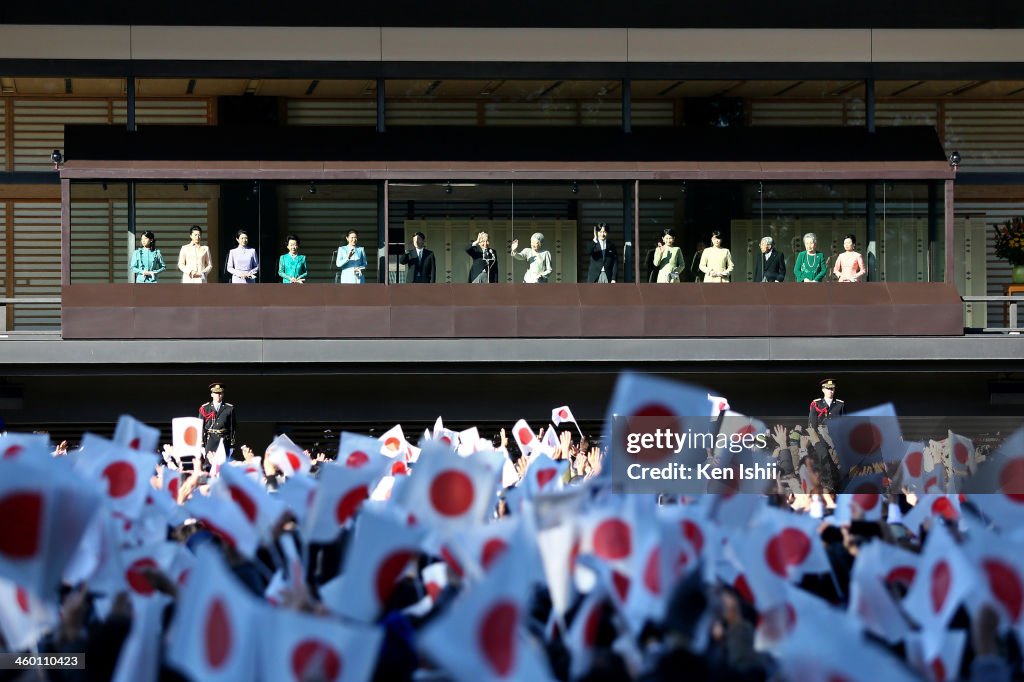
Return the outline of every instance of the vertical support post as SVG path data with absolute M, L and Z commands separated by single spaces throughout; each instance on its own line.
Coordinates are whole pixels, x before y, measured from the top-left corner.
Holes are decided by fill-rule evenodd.
M 865 81 L 865 118 L 866 128 L 869 133 L 874 133 L 876 129 L 875 125 L 876 105 L 876 101 L 875 82 L 873 78 L 870 78 Z
M 70 180 L 66 178 L 61 178 L 61 287 L 70 286 L 71 262 L 71 228 L 70 224 L 71 210 Z
M 878 234 L 877 226 L 875 190 L 877 185 L 873 182 L 865 183 L 866 199 L 865 206 L 866 212 L 867 272 L 867 281 L 879 281 L 879 270 L 877 240 Z
M 639 180 L 634 180 L 634 187 L 633 214 L 633 244 L 634 266 L 634 283 L 640 283 L 640 211 Z
M 632 129 L 631 112 L 632 107 L 631 88 L 631 80 L 627 78 L 622 80 L 622 124 L 624 133 L 631 133 Z
M 383 262 L 384 268 L 383 281 L 385 285 L 390 284 L 390 231 L 388 210 L 389 204 L 389 182 L 386 178 L 382 183 L 382 188 L 378 193 L 378 223 L 381 227 L 384 249 L 384 255 Z M 378 257 L 378 263 L 382 260 Z M 397 278 L 397 268 L 396 270 L 396 280 Z
M 137 131 L 136 122 L 136 85 L 134 75 L 130 73 L 126 80 L 126 127 L 128 131 L 133 132 Z
M 949 283 L 955 282 L 954 220 L 954 179 L 946 179 L 945 184 L 944 219 L 945 269 L 943 281 Z
M 381 133 L 386 132 L 385 107 L 385 79 L 379 77 L 376 82 L 376 132 Z
M 938 265 L 936 257 L 936 250 L 938 237 L 937 230 L 937 183 L 933 181 L 929 181 L 927 187 L 927 199 L 928 203 L 927 214 L 926 270 L 926 281 L 930 282 L 938 280 L 935 271 Z

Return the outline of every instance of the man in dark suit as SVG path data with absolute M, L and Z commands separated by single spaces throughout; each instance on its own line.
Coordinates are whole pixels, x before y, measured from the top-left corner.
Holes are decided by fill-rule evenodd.
M 421 232 L 416 232 L 413 238 L 413 248 L 399 256 L 399 263 L 406 266 L 406 283 L 435 283 L 436 279 L 435 257 L 432 251 L 425 249 L 425 235 Z
M 753 282 L 781 282 L 785 280 L 786 268 L 784 254 L 774 248 L 774 241 L 772 237 L 763 237 L 760 243 L 761 256 L 756 259 Z
M 834 398 L 836 385 L 833 379 L 826 379 L 820 382 L 823 396 L 810 402 L 808 427 L 814 429 L 827 424 L 830 418 L 844 416 L 845 410 L 844 401 Z
M 211 401 L 199 407 L 199 416 L 203 421 L 203 440 L 206 453 L 214 453 L 222 439 L 224 442 L 225 450 L 229 450 L 234 444 L 236 423 L 233 405 L 223 401 L 224 389 L 222 383 L 216 382 L 210 385 Z
M 617 279 L 618 259 L 614 244 L 607 240 L 608 231 L 606 223 L 595 225 L 593 243 L 590 249 L 590 260 L 587 279 L 587 283 L 615 283 Z
M 496 283 L 498 279 L 497 253 L 489 245 L 489 234 L 480 231 L 475 241 L 466 249 L 467 254 L 473 259 L 468 279 L 469 283 Z

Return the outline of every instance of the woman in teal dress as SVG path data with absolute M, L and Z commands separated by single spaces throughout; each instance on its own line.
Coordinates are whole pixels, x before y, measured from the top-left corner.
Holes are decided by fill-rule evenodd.
M 135 250 L 131 262 L 131 270 L 133 274 L 135 283 L 157 283 L 159 274 L 166 269 L 165 263 L 161 253 L 156 247 L 156 240 L 153 231 L 145 231 L 140 240 L 141 246 Z
M 796 263 L 794 269 L 795 278 L 797 282 L 822 282 L 827 271 L 824 253 L 817 250 L 817 239 L 815 233 L 806 233 L 804 237 L 805 250 L 797 255 Z
M 298 254 L 298 249 L 300 245 L 298 237 L 294 235 L 288 235 L 286 239 L 286 245 L 288 252 L 280 256 L 279 261 L 278 274 L 284 284 L 295 283 L 300 284 L 304 282 L 308 275 L 306 260 L 306 256 Z

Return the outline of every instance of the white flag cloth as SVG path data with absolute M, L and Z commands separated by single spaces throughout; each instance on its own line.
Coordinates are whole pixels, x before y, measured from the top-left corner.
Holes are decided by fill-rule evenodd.
M 974 474 L 977 468 L 976 452 L 974 444 L 971 440 L 964 436 L 948 431 L 948 436 L 947 445 L 953 470 L 959 472 L 967 472 Z
M 512 434 L 515 441 L 524 455 L 528 455 L 538 442 L 534 432 L 524 419 L 519 419 L 513 427 Z
M 906 447 L 903 441 L 894 406 L 889 403 L 829 420 L 829 432 L 840 459 L 840 474 L 845 475 L 854 467 L 880 462 L 891 463 L 899 462 L 906 453 Z
M 711 410 L 710 417 L 713 419 L 717 419 L 721 413 L 731 410 L 730 404 L 726 398 L 718 396 L 714 396 L 708 393 L 707 398 L 711 405 Z
M 565 405 L 566 406 L 557 407 L 552 410 L 551 417 L 551 421 L 555 426 L 559 426 L 565 422 L 571 422 L 577 425 L 577 422 L 569 406 Z
M 312 505 L 314 498 L 317 481 L 308 475 L 296 475 L 289 478 L 277 489 L 277 496 L 294 515 L 300 524 L 305 522 Z
M 1024 542 L 1001 536 L 981 528 L 972 527 L 964 548 L 977 570 L 982 589 L 973 591 L 969 597 L 968 608 L 973 616 L 981 604 L 986 603 L 994 607 L 999 615 L 1002 626 L 1015 629 L 1019 641 L 1024 642 Z
M 546 454 L 540 454 L 530 460 L 526 473 L 525 481 L 527 494 L 531 497 L 542 494 L 547 494 L 561 490 L 564 486 L 563 476 L 570 465 L 568 460 L 555 461 Z
M 836 510 L 834 517 L 836 522 L 842 524 L 857 519 L 872 521 L 878 521 L 882 519 L 883 496 L 885 491 L 883 474 L 867 474 L 855 477 L 849 481 L 846 487 L 838 497 Z
M 130 519 L 138 518 L 150 489 L 150 478 L 159 459 L 155 454 L 142 452 L 117 445 L 106 439 L 91 433 L 85 433 L 82 442 L 87 456 L 78 457 L 74 463 L 74 469 L 98 491 L 102 492 L 110 509 Z
M 241 467 L 227 466 L 221 469 L 219 480 L 213 484 L 211 493 L 234 502 L 241 511 L 260 537 L 269 538 L 274 526 L 285 511 L 285 504 L 276 497 L 269 495 L 264 487 L 250 479 Z
M 382 454 L 383 446 L 379 439 L 364 435 L 348 432 L 342 432 L 339 441 L 339 448 L 336 463 L 352 469 L 361 469 L 368 466 L 382 470 L 387 466 L 391 464 L 390 459 Z
M 118 422 L 112 439 L 115 444 L 131 449 L 149 453 L 155 452 L 159 443 L 160 435 L 160 430 L 150 426 L 128 415 L 121 415 Z
M 197 417 L 180 417 L 172 419 L 172 444 L 174 455 L 180 463 L 182 457 L 201 457 L 205 455 L 205 445 L 202 441 L 203 421 Z
M 263 612 L 268 626 L 259 628 L 260 673 L 263 679 L 284 682 L 305 682 L 312 680 L 339 682 L 368 680 L 372 678 L 384 632 L 378 627 L 342 623 L 332 618 L 312 615 L 285 609 L 264 608 Z
M 900 642 L 910 632 L 910 627 L 886 586 L 897 584 L 897 580 L 887 580 L 889 575 L 904 567 L 902 583 L 905 587 L 910 584 L 916 571 L 917 555 L 879 541 L 874 541 L 860 548 L 850 579 L 850 596 L 848 614 L 859 619 L 867 631 L 893 644 Z
M 53 449 L 48 434 L 38 434 L 7 432 L 0 434 L 0 460 L 11 459 L 25 455 L 32 457 L 49 457 Z
M 444 533 L 456 532 L 473 526 L 483 521 L 495 505 L 499 471 L 491 468 L 487 461 L 478 453 L 469 457 L 460 457 L 437 444 L 426 448 L 414 474 L 403 487 L 398 490 L 394 499 L 398 504 L 411 513 L 421 522 Z
M 0 525 L 0 577 L 11 581 L 46 601 L 54 597 L 64 570 L 72 558 L 93 516 L 101 507 L 101 497 L 68 467 L 60 464 L 56 460 L 18 457 L 0 461 L 0 519 L 7 520 Z
M 210 547 L 204 547 L 199 550 L 197 564 L 178 599 L 167 652 L 168 663 L 195 680 L 229 682 L 256 679 L 258 649 L 252 644 L 258 640 L 258 626 L 261 622 L 261 605 L 226 569 L 218 551 Z
M 920 673 L 923 679 L 929 682 L 951 682 L 962 679 L 959 674 L 962 658 L 968 634 L 962 630 L 950 630 L 943 633 L 942 640 L 938 652 L 930 657 L 925 654 L 925 636 L 916 632 L 909 634 L 906 641 L 906 657 L 909 664 Z
M 1019 528 L 1024 522 L 1024 427 L 1014 433 L 999 447 L 998 451 L 980 466 L 976 475 L 966 479 L 963 492 L 974 493 L 970 495 L 971 501 L 987 515 L 995 525 L 1007 531 Z
M 435 602 L 448 583 L 448 564 L 443 561 L 438 561 L 423 568 L 421 572 L 421 577 L 427 597 Z
M 17 651 L 31 649 L 41 637 L 59 623 L 58 610 L 52 605 L 46 604 L 23 588 L 7 580 L 0 580 L 0 631 L 9 651 Z
M 357 468 L 331 463 L 323 464 L 319 471 L 319 480 L 306 523 L 305 537 L 308 542 L 325 543 L 334 541 L 340 531 L 355 515 L 382 477 L 390 460 L 376 454 L 374 459 Z
M 442 667 L 458 682 L 477 682 L 481 680 L 546 680 L 551 678 L 545 662 L 520 634 L 520 629 L 527 616 L 530 587 L 526 572 L 515 552 L 506 552 L 497 562 L 485 579 L 466 593 L 422 631 L 418 639 L 419 644 L 428 657 Z
M 591 667 L 603 614 L 608 603 L 607 595 L 602 587 L 595 587 L 586 596 L 574 616 L 565 639 L 565 644 L 571 654 L 570 669 L 570 679 L 577 679 L 583 676 Z
M 907 441 L 906 446 L 906 452 L 900 464 L 898 479 L 901 487 L 916 493 L 924 492 L 924 483 L 926 472 L 926 463 L 924 442 Z
M 368 622 L 376 620 L 392 593 L 396 583 L 408 566 L 418 556 L 425 529 L 408 526 L 397 520 L 393 513 L 367 508 L 359 514 L 352 539 L 348 548 L 341 577 L 323 586 L 321 593 L 324 604 L 339 614 L 357 621 Z
M 133 599 L 133 612 L 131 628 L 128 636 L 123 643 L 113 675 L 112 682 L 156 682 L 159 677 L 159 666 L 161 655 L 162 619 L 168 600 L 161 595 L 161 598 L 149 599 Z
M 191 498 L 186 507 L 189 514 L 202 522 L 213 533 L 244 556 L 250 558 L 254 556 L 259 543 L 258 532 L 243 510 L 231 500 L 218 497 L 196 495 Z
M 380 436 L 378 440 L 382 446 L 381 451 L 385 456 L 393 458 L 398 457 L 405 459 L 408 451 L 409 444 L 404 435 L 401 425 L 400 424 L 393 427 Z
M 299 473 L 304 474 L 309 473 L 312 463 L 308 455 L 286 435 L 282 434 L 276 437 L 267 449 L 265 457 L 269 457 L 271 463 L 286 477 L 291 477 Z
M 458 440 L 457 451 L 459 455 L 467 456 L 476 451 L 477 444 L 480 439 L 478 428 L 474 426 L 458 433 Z

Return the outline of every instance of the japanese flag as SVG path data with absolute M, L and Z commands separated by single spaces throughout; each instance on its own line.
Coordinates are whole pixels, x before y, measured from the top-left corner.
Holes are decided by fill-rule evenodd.
M 531 586 L 525 570 L 515 552 L 508 552 L 501 557 L 484 580 L 468 591 L 424 629 L 418 641 L 425 654 L 459 682 L 477 682 L 481 680 L 542 680 L 551 678 L 544 659 L 519 632 L 527 618 Z
M 658 523 L 661 540 L 661 578 L 668 591 L 673 587 L 680 578 L 699 567 L 702 561 L 706 569 L 711 569 L 716 561 L 716 547 L 719 543 L 717 526 L 702 516 L 691 506 L 672 505 L 658 508 Z
M 549 425 L 548 429 L 545 430 L 542 443 L 540 445 L 541 450 L 550 456 L 553 456 L 555 452 L 560 447 L 559 434 L 553 425 Z
M 480 439 L 479 432 L 477 427 L 472 427 L 458 433 L 458 442 L 457 451 L 459 455 L 467 456 L 476 451 L 477 444 Z
M 850 579 L 850 596 L 848 612 L 851 616 L 857 618 L 868 632 L 892 644 L 902 641 L 910 629 L 890 591 L 890 586 L 901 585 L 905 587 L 911 583 L 916 572 L 917 556 L 895 546 L 880 542 L 872 542 L 860 548 Z
M 75 469 L 97 490 L 103 493 L 111 509 L 131 519 L 138 518 L 150 489 L 150 478 L 155 472 L 155 467 L 159 460 L 157 455 L 138 451 L 115 445 L 103 438 L 87 432 L 83 438 L 83 444 L 88 454 L 75 460 Z
M 938 653 L 942 643 L 942 635 L 947 624 L 963 600 L 971 591 L 978 588 L 978 577 L 975 570 L 944 526 L 936 525 L 929 534 L 914 580 L 904 602 L 905 610 L 921 625 L 924 635 L 924 655 L 929 660 Z
M 965 549 L 978 572 L 982 588 L 971 595 L 969 606 L 973 616 L 982 603 L 990 604 L 997 610 L 1002 625 L 1016 629 L 1018 640 L 1024 642 L 1024 543 L 1001 536 L 985 529 L 972 527 Z
M 838 497 L 836 513 L 836 520 L 840 523 L 846 523 L 858 519 L 869 521 L 879 521 L 882 517 L 883 498 L 885 491 L 883 474 L 868 474 L 852 478 Z
M 661 536 L 658 524 L 649 519 L 636 525 L 637 550 L 633 555 L 629 572 L 631 583 L 625 607 L 625 614 L 627 621 L 634 632 L 639 633 L 648 620 L 661 621 L 671 584 L 663 572 L 663 555 L 666 550 L 661 543 Z
M 252 558 L 255 554 L 259 541 L 258 532 L 241 507 L 231 500 L 219 497 L 196 495 L 191 498 L 187 505 L 187 511 L 193 517 L 203 522 L 208 529 L 245 557 Z
M 40 638 L 60 622 L 57 610 L 53 605 L 47 605 L 38 598 L 32 595 L 26 590 L 7 580 L 0 580 L 0 630 L 9 652 L 32 649 Z
M 568 406 L 562 406 L 553 409 L 551 415 L 551 421 L 555 426 L 559 426 L 564 422 L 571 422 L 576 424 L 577 422 L 570 409 Z
M 535 457 L 529 462 L 526 474 L 526 488 L 528 495 L 532 497 L 541 494 L 546 494 L 560 490 L 564 487 L 563 477 L 569 466 L 568 460 L 555 461 L 544 453 Z
M 964 492 L 975 493 L 970 498 L 991 520 L 995 525 L 1007 531 L 1017 528 L 1024 522 L 1024 427 L 1009 437 L 992 457 L 988 458 L 978 470 L 976 475 L 965 480 Z
M 270 462 L 286 477 L 292 477 L 298 473 L 307 474 L 311 467 L 311 461 L 308 455 L 286 435 L 282 434 L 276 437 L 268 448 L 265 456 L 270 458 Z
M 513 427 L 512 434 L 515 441 L 524 455 L 528 455 L 537 443 L 537 439 L 532 429 L 524 419 L 519 419 Z
M 732 409 L 726 397 L 714 396 L 708 393 L 707 398 L 711 405 L 711 410 L 710 417 L 713 419 L 717 419 L 719 415 Z
M 852 634 L 848 636 L 836 636 L 834 621 L 820 617 L 805 629 L 806 636 L 788 636 L 775 653 L 786 682 L 877 682 L 882 679 L 888 682 L 913 682 L 919 680 L 900 661 L 884 649 L 865 638 L 859 638 Z M 800 613 L 801 620 L 806 620 Z
M 183 457 L 201 457 L 205 455 L 205 445 L 202 441 L 203 427 L 203 421 L 197 417 L 181 417 L 172 419 L 172 444 L 174 455 L 180 462 Z
M 768 432 L 766 425 L 761 421 L 736 412 L 727 410 L 723 413 L 718 436 L 715 441 L 715 457 L 720 458 L 727 453 L 739 453 L 738 447 L 744 450 L 761 450 L 765 448 L 759 444 L 767 441 L 756 437 Z M 727 440 L 720 437 L 726 435 Z
M 38 597 L 48 599 L 60 585 L 62 573 L 72 558 L 93 517 L 102 503 L 98 494 L 67 467 L 58 465 L 55 460 L 17 457 L 0 461 L 0 518 L 6 521 L 0 525 L 0 576 L 19 585 Z
M 962 679 L 959 674 L 962 659 L 968 633 L 962 630 L 948 630 L 943 633 L 938 650 L 932 655 L 926 655 L 926 636 L 918 633 L 910 633 L 906 640 L 906 657 L 909 664 L 928 682 L 951 682 Z
M 903 524 L 911 533 L 920 536 L 922 524 L 928 519 L 941 518 L 947 521 L 957 521 L 960 517 L 960 504 L 958 495 L 942 494 L 929 494 L 918 495 L 915 506 L 907 513 L 903 515 Z
M 926 454 L 923 442 L 911 442 L 906 442 L 906 452 L 901 462 L 899 472 L 900 486 L 914 492 L 923 492 L 926 472 Z M 931 461 L 929 456 L 927 460 Z
M 956 434 L 952 431 L 948 431 L 948 445 L 952 467 L 954 471 L 975 473 L 977 468 L 977 463 L 974 444 L 971 440 L 963 436 Z
M 317 481 L 308 475 L 296 475 L 287 479 L 284 484 L 279 487 L 276 495 L 292 513 L 300 524 L 304 522 L 310 511 L 314 500 Z
M 890 463 L 899 462 L 904 456 L 906 452 L 894 406 L 890 403 L 829 420 L 829 432 L 840 458 L 840 473 L 844 475 L 855 467 L 880 462 Z
M 282 609 L 264 610 L 269 627 L 259 628 L 260 673 L 263 679 L 285 682 L 306 682 L 310 680 L 333 682 L 368 680 L 372 677 L 383 639 L 383 630 L 378 627 L 342 623 L 331 618 Z
M 819 636 L 818 629 L 827 624 L 829 631 L 834 638 L 860 639 L 861 634 L 856 622 L 846 614 L 836 609 L 824 600 L 805 590 L 787 584 L 782 586 L 778 603 L 771 607 L 760 610 L 755 635 L 754 645 L 756 650 L 776 653 L 783 650 L 790 638 L 813 638 Z
M 53 449 L 48 434 L 35 434 L 7 432 L 0 434 L 0 460 L 12 459 L 20 456 L 39 457 L 49 457 Z
M 123 643 L 113 675 L 112 682 L 156 682 L 159 678 L 159 667 L 161 656 L 161 640 L 163 633 L 163 615 L 167 602 L 164 598 L 156 599 L 133 599 L 133 610 L 131 628 L 128 636 Z
M 496 492 L 500 471 L 491 467 L 488 462 L 478 454 L 470 457 L 460 457 L 436 445 L 425 450 L 414 476 L 398 492 L 396 500 L 403 508 L 416 515 L 418 520 L 445 533 L 450 533 L 471 527 L 483 521 L 497 501 Z
M 381 435 L 378 439 L 382 447 L 381 451 L 385 456 L 393 458 L 400 456 L 404 459 L 408 450 L 409 445 L 404 435 L 401 425 L 396 425 Z
M 435 602 L 441 593 L 448 584 L 448 563 L 444 561 L 440 561 L 431 564 L 423 568 L 421 572 L 421 578 L 427 597 Z
M 574 616 L 565 639 L 565 644 L 571 654 L 570 665 L 570 679 L 580 679 L 591 669 L 594 653 L 597 649 L 598 638 L 608 603 L 607 595 L 602 587 L 595 587 L 586 596 Z
M 336 460 L 338 464 L 351 469 L 362 469 L 366 467 L 382 470 L 392 462 L 382 454 L 384 447 L 378 438 L 349 432 L 343 432 L 340 437 L 338 454 Z
M 157 593 L 145 575 L 147 569 L 158 570 L 166 574 L 174 580 L 176 576 L 172 576 L 172 567 L 178 556 L 179 544 L 169 542 L 162 542 L 140 548 L 123 550 L 119 552 L 116 563 L 120 573 L 115 582 L 101 581 L 111 596 L 122 590 L 128 591 L 132 596 L 149 597 Z M 91 588 L 100 589 L 101 582 L 95 579 L 90 584 Z
M 543 528 L 537 531 L 537 546 L 541 557 L 542 565 L 550 592 L 553 609 L 561 615 L 569 608 L 574 590 L 572 579 L 580 546 L 577 536 L 577 528 L 570 515 L 567 521 L 558 525 Z
M 269 495 L 264 487 L 250 478 L 241 467 L 227 466 L 221 468 L 220 477 L 212 487 L 213 493 L 222 498 L 232 500 L 248 521 L 256 530 L 259 536 L 268 539 L 274 526 L 285 511 L 285 505 L 278 499 Z
M 375 459 L 357 468 L 331 463 L 322 465 L 319 472 L 319 481 L 309 515 L 306 520 L 306 537 L 309 542 L 318 543 L 327 543 L 335 540 L 342 527 L 355 517 L 363 502 L 367 500 L 385 472 L 385 466 L 391 462 L 380 455 L 375 455 Z
M 231 682 L 256 678 L 258 650 L 253 644 L 258 640 L 259 624 L 263 622 L 261 605 L 230 573 L 224 565 L 219 552 L 211 547 L 201 547 L 198 552 L 198 561 L 178 599 L 167 648 L 167 659 L 171 665 L 194 680 Z
M 426 532 L 423 528 L 409 526 L 392 513 L 367 508 L 358 516 L 353 537 L 347 549 L 342 576 L 321 587 L 321 594 L 324 604 L 340 615 L 359 621 L 368 622 L 376 620 L 392 593 L 396 583 L 419 553 L 419 549 Z
M 135 419 L 128 415 L 121 415 L 117 425 L 112 439 L 115 444 L 131 449 L 149 453 L 155 452 L 159 443 L 160 435 L 160 430 Z

